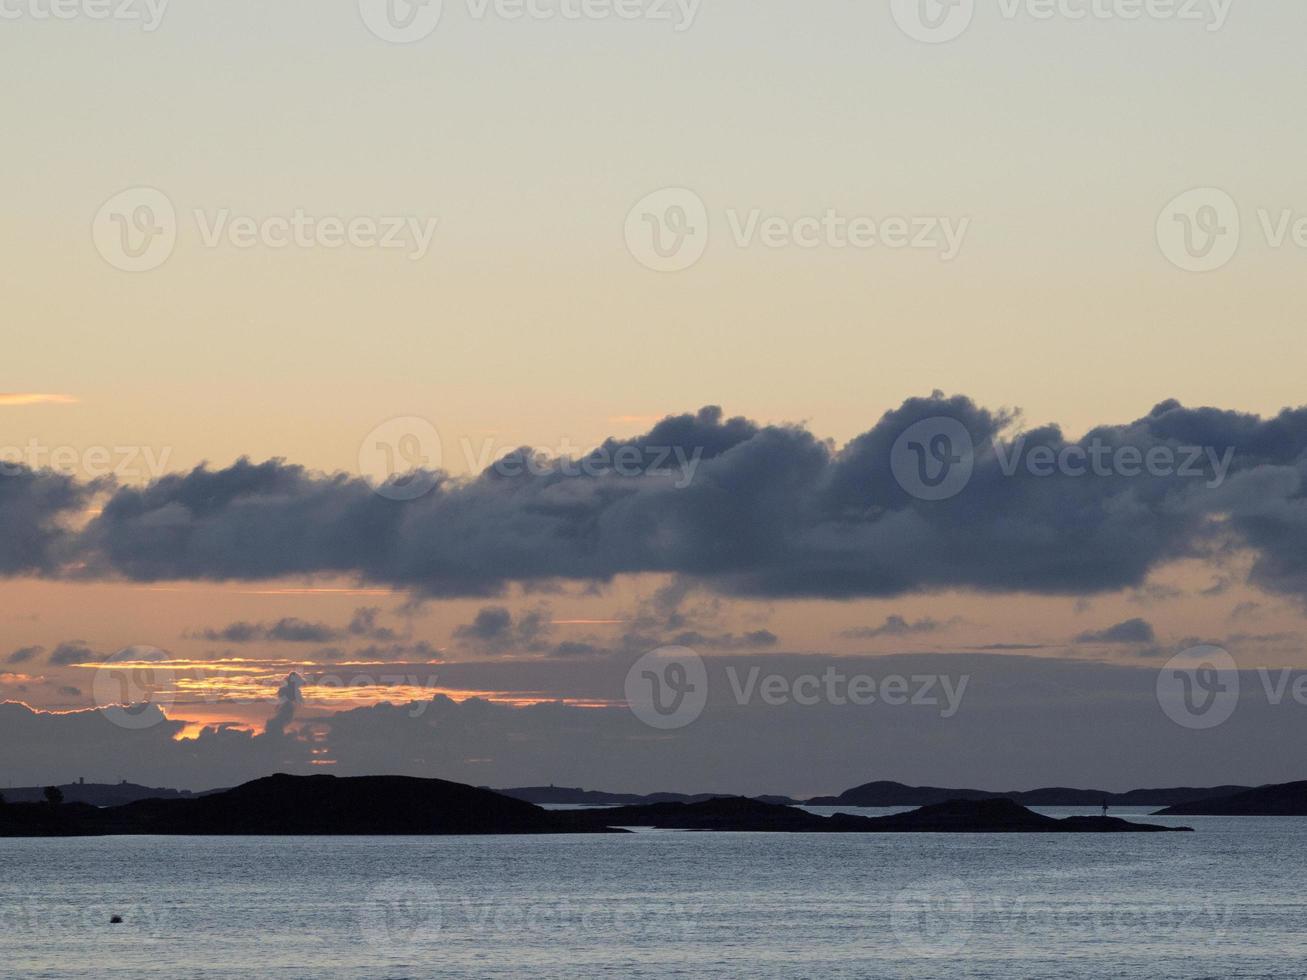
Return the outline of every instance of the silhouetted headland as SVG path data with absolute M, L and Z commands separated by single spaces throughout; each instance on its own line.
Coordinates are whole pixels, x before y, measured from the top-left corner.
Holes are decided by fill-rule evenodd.
M 875 832 L 1000 833 L 1023 832 L 1144 832 L 1183 829 L 1142 824 L 1106 817 L 1053 818 L 1037 814 L 1010 800 L 952 801 L 893 816 L 815 815 L 796 807 L 737 797 L 716 798 L 694 803 L 671 802 L 603 809 L 550 811 L 491 791 L 441 780 L 404 777 L 352 777 L 275 775 L 217 793 L 186 799 L 151 799 L 103 809 L 80 803 L 21 803 L 0 805 L 0 836 L 165 835 L 447 835 L 616 833 L 632 827 L 693 831 L 870 833 Z
M 1229 795 L 1249 789 L 1244 786 L 1222 786 L 1211 788 L 1188 788 L 1139 789 L 1124 793 L 1112 793 L 1099 790 L 1052 787 L 1025 791 L 997 792 L 980 790 L 909 786 L 898 782 L 875 781 L 848 790 L 837 796 L 826 796 L 809 799 L 807 804 L 817 806 L 847 806 L 880 807 L 922 806 L 954 800 L 1010 799 L 1025 806 L 1098 806 L 1105 802 L 1110 806 L 1168 806 Z
M 145 799 L 176 799 L 199 795 L 183 790 L 143 786 L 125 781 L 117 783 L 89 783 L 80 781 L 57 786 L 67 803 L 84 803 L 99 807 L 120 805 Z M 0 790 L 6 800 L 12 804 L 43 801 L 45 788 L 40 786 L 25 787 L 9 787 Z
M 1307 816 L 1307 780 L 1289 783 L 1270 785 L 1242 791 L 1225 796 L 1172 806 L 1160 811 L 1158 815 L 1265 816 Z
M 704 831 L 819 833 L 964 833 L 1153 832 L 1191 829 L 1136 823 L 1112 817 L 1078 817 L 1056 818 L 1038 814 L 1010 800 L 952 801 L 930 805 L 907 813 L 873 817 L 839 813 L 825 817 L 797 808 L 737 797 L 719 798 L 694 804 L 665 804 L 567 812 L 567 816 L 576 824 L 596 829 L 616 827 L 650 827 L 658 829 Z
M 630 806 L 661 803 L 696 803 L 714 799 L 731 797 L 735 794 L 721 793 L 686 794 L 671 792 L 659 792 L 647 794 L 616 793 L 550 785 L 552 786 L 523 787 L 493 790 L 503 795 L 533 803 L 544 805 Z M 751 798 L 765 802 L 786 805 L 796 805 L 803 801 L 784 796 L 764 795 Z

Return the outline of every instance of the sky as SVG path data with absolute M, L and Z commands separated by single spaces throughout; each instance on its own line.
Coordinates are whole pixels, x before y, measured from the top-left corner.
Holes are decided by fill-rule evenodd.
M 0 394 L 0 783 L 120 779 L 205 789 L 274 771 L 405 772 L 493 785 L 576 782 L 603 789 L 831 793 L 874 778 L 1008 788 L 1271 781 L 1302 776 L 1274 746 L 1307 708 L 1264 678 L 1305 669 L 1302 361 L 1307 204 L 1299 114 L 1307 9 L 1288 0 L 1137 5 L 1121 2 L 785 5 L 737 2 L 592 4 L 453 2 L 386 12 L 384 3 L 133 2 L 105 20 L 87 0 L 59 19 L 42 0 L 0 3 L 4 323 Z M 758 674 L 970 677 L 956 713 L 926 705 L 770 704 L 732 684 Z M 1209 731 L 1174 723 L 1153 691 L 1177 654 L 1206 643 L 1228 651 L 1243 683 L 1237 714 Z M 705 663 L 703 713 L 677 729 L 645 724 L 627 683 L 647 653 L 674 645 Z M 913 480 L 916 462 L 966 476 L 942 489 Z M 114 715 L 114 690 L 151 699 L 141 715 Z M 1121 447 L 1159 453 L 1139 474 Z M 1075 469 L 1097 447 L 1104 471 Z M 527 467 L 520 446 L 553 460 Z

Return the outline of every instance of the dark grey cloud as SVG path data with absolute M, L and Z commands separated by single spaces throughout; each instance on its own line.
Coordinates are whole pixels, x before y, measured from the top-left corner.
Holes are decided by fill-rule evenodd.
M 851 639 L 872 639 L 887 636 L 903 636 L 934 633 L 948 627 L 952 622 L 943 622 L 930 617 L 914 621 L 909 621 L 901 615 L 893 614 L 888 616 L 884 623 L 875 627 L 862 627 L 841 631 L 840 636 Z
M 266 639 L 266 627 L 260 624 L 240 621 L 221 628 L 208 628 L 190 633 L 191 637 L 214 642 L 241 643 L 251 643 Z
M 1079 644 L 1146 644 L 1155 642 L 1156 636 L 1153 626 L 1143 618 L 1135 618 L 1095 631 L 1086 631 L 1077 636 L 1075 642 Z
M 311 622 L 294 617 L 288 617 L 279 620 L 268 629 L 266 638 L 274 642 L 299 643 L 320 643 L 329 642 L 341 635 L 341 631 L 323 623 Z
M 479 610 L 472 623 L 457 627 L 453 634 L 456 641 L 485 652 L 495 653 L 508 652 L 540 652 L 546 648 L 544 641 L 553 628 L 548 607 L 542 606 L 515 615 L 503 606 L 491 606 Z
M 322 622 L 307 621 L 297 617 L 286 617 L 270 623 L 234 622 L 222 628 L 208 628 L 191 632 L 190 637 L 207 641 L 240 644 L 263 642 L 302 643 L 328 643 L 349 638 L 367 639 L 378 642 L 395 642 L 399 637 L 395 631 L 380 624 L 381 609 L 375 607 L 357 608 L 346 628 L 338 628 Z
M 430 494 L 403 504 L 376 494 L 362 478 L 313 472 L 280 460 L 175 474 L 143 487 L 120 487 L 80 535 L 59 530 L 57 518 L 83 504 L 87 489 L 31 473 L 0 491 L 0 531 L 12 526 L 19 537 L 0 545 L 0 573 L 31 569 L 52 575 L 65 555 L 67 573 L 149 581 L 171 579 L 254 580 L 332 573 L 409 590 L 417 597 L 498 597 L 513 583 L 543 593 L 563 582 L 600 584 L 625 573 L 669 573 L 712 594 L 760 597 L 887 597 L 946 588 L 1076 595 L 1143 587 L 1151 571 L 1173 559 L 1209 557 L 1247 546 L 1252 552 L 1251 581 L 1266 590 L 1307 598 L 1307 409 L 1288 410 L 1272 418 L 1164 402 L 1133 423 L 1100 426 L 1074 441 L 1053 424 L 1018 432 L 1019 416 L 941 394 L 909 400 L 842 448 L 798 426 L 762 425 L 710 409 L 665 420 L 637 439 L 609 442 L 579 470 L 570 460 L 517 468 L 500 464 L 466 480 L 436 473 Z M 898 486 L 888 464 L 893 443 L 915 421 L 948 416 L 966 428 L 977 448 L 974 471 L 964 491 L 947 501 L 925 503 Z M 1191 461 L 1199 477 L 1129 475 L 1043 476 L 1005 465 L 1014 453 L 1084 451 L 1095 445 L 1147 453 L 1205 446 L 1233 463 L 1223 484 L 1206 456 Z M 692 479 L 674 469 L 680 459 L 696 461 Z
M 105 656 L 92 650 L 85 642 L 79 640 L 61 643 L 50 654 L 47 662 L 54 666 L 67 666 L 75 664 L 96 662 L 104 660 Z
M 327 643 L 346 636 L 347 632 L 324 623 L 307 621 L 296 617 L 286 617 L 271 623 L 234 622 L 225 627 L 205 629 L 191 633 L 192 637 L 208 641 L 240 644 L 262 642 L 305 643 Z
M 380 624 L 381 609 L 377 607 L 363 607 L 356 610 L 348 627 L 349 634 L 356 637 L 361 637 L 380 642 L 392 642 L 399 638 L 395 630 Z
M 418 641 L 383 644 L 374 644 L 354 649 L 331 659 L 348 659 L 360 663 L 416 662 L 423 663 L 440 659 L 444 651 L 425 641 Z
M 29 662 L 41 656 L 44 652 L 44 648 L 40 646 L 28 646 L 16 650 L 9 655 L 6 660 L 7 664 L 15 665 Z
M 6 459 L 0 459 L 0 575 L 54 575 L 64 562 L 74 557 L 76 535 L 67 528 L 67 519 L 85 510 L 96 493 L 104 487 L 99 483 L 79 483 L 71 477 L 49 471 L 35 471 Z
M 266 723 L 264 735 L 276 738 L 285 738 L 287 727 L 293 719 L 298 706 L 304 702 L 301 690 L 304 685 L 304 679 L 297 672 L 291 672 L 277 693 L 278 704 L 276 710 Z
M 1262 604 L 1254 601 L 1244 601 L 1235 606 L 1231 612 L 1229 617 L 1231 621 L 1237 621 L 1251 618 L 1255 618 L 1258 613 L 1262 608 Z

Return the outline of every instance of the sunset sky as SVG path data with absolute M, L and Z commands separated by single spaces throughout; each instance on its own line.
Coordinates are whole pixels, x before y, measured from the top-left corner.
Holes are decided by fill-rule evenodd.
M 1306 242 L 1290 230 L 1307 214 L 1302 113 L 1307 7 L 1292 0 L 1235 1 L 1222 20 L 1008 17 L 986 2 L 957 39 L 923 44 L 898 27 L 887 2 L 795 6 L 703 0 L 692 19 L 510 20 L 449 0 L 431 35 L 400 45 L 370 32 L 358 4 L 192 0 L 167 6 L 159 24 L 20 16 L 1 24 L 4 359 L 0 382 L 0 703 L 0 783 L 128 779 L 202 788 L 273 770 L 400 771 L 485 783 L 582 781 L 609 790 L 832 792 L 875 777 L 1017 788 L 1040 781 L 1210 783 L 1296 778 L 1265 747 L 1307 710 L 1189 740 L 1136 698 L 1170 655 L 1199 642 L 1223 645 L 1245 670 L 1306 667 L 1307 421 Z M 765 716 L 700 722 L 680 740 L 625 726 L 622 678 L 636 656 L 673 643 L 725 664 L 866 663 L 897 654 L 971 676 L 978 714 L 947 719 L 826 717 L 779 726 L 812 755 L 748 754 Z M 924 503 L 892 483 L 889 446 L 914 421 L 958 418 L 977 443 L 1116 444 L 1233 450 L 1228 479 L 1004 478 L 988 456 L 956 498 Z M 747 216 L 820 219 L 828 214 L 965 227 L 959 250 L 740 242 Z M 682 488 L 654 476 L 506 477 L 485 467 L 520 446 L 577 458 L 606 442 L 699 454 Z M 288 220 L 298 214 L 434 229 L 427 251 L 205 239 L 217 219 Z M 691 192 L 707 209 L 707 251 L 682 271 L 654 272 L 628 233 L 636 202 L 667 187 Z M 1232 260 L 1207 273 L 1180 269 L 1159 234 L 1169 204 L 1195 187 L 1234 202 L 1242 235 Z M 99 717 L 95 665 L 136 646 L 169 673 L 166 721 L 134 735 Z M 156 268 L 123 272 L 101 237 L 110 201 L 147 187 L 175 208 L 176 247 Z M 381 438 L 442 476 L 414 501 L 368 489 Z M 394 735 L 377 704 L 428 701 L 435 695 L 494 702 L 439 706 Z M 309 679 L 284 739 L 262 743 L 291 670 Z M 985 718 L 1008 703 L 1029 725 L 1023 736 Z M 1117 775 L 1131 732 L 1157 741 Z M 984 739 L 988 762 L 958 755 Z M 897 762 L 868 758 L 892 743 Z

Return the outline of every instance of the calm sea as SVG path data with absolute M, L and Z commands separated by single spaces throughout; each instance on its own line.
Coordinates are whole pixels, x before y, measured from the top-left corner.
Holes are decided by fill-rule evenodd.
M 625 836 L 468 838 L 128 838 L 0 841 L 0 975 L 34 977 L 686 977 L 1141 978 L 1282 978 L 1298 980 L 1307 972 L 1307 890 L 1301 885 L 1307 818 L 1188 818 L 1193 835 L 764 835 L 645 833 Z

